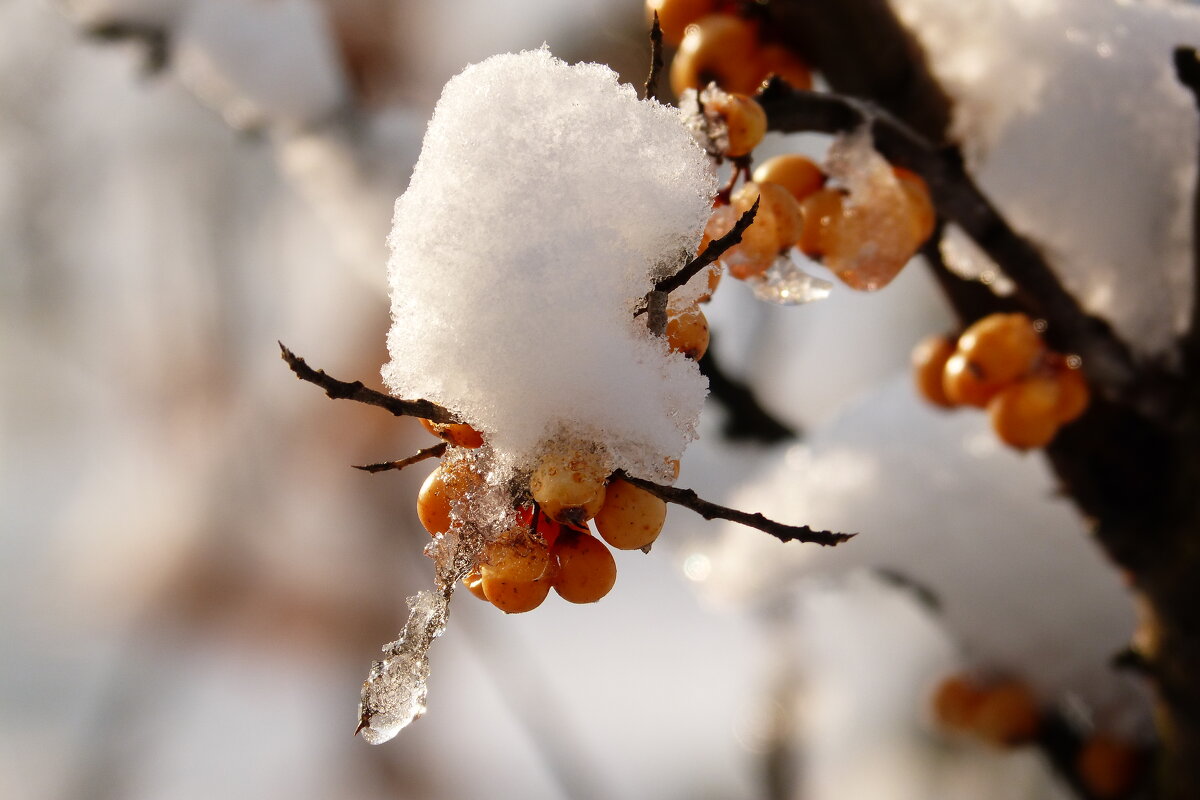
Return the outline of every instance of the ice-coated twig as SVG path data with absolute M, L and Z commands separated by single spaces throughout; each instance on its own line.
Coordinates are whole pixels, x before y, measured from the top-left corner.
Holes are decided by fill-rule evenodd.
M 658 497 L 664 501 L 689 508 L 708 520 L 723 519 L 747 526 L 767 533 L 783 542 L 794 541 L 813 543 L 832 547 L 857 535 L 814 530 L 808 526 L 792 526 L 772 520 L 759 513 L 750 513 L 736 510 L 701 499 L 693 490 L 664 485 L 631 476 L 618 469 L 616 476 Z
M 382 408 L 397 416 L 410 416 L 428 419 L 437 423 L 456 423 L 461 421 L 449 410 L 428 400 L 408 400 L 397 398 L 368 388 L 359 381 L 345 382 L 331 377 L 322 370 L 313 370 L 303 358 L 296 355 L 280 342 L 281 355 L 298 378 L 322 388 L 328 397 L 335 399 L 346 399 Z
M 1081 355 L 1089 377 L 1121 397 L 1135 389 L 1139 373 L 1128 346 L 1116 336 L 1107 322 L 1087 314 L 1059 280 L 1037 247 L 1016 232 L 967 174 L 958 150 L 936 146 L 883 109 L 867 102 L 830 93 L 796 90 L 774 77 L 757 97 L 768 117 L 768 130 L 783 132 L 847 133 L 866 128 L 871 135 L 876 149 L 892 163 L 915 171 L 927 182 L 939 216 L 956 222 L 1012 279 L 1032 306 L 1031 311 L 1049 322 L 1047 337 L 1057 349 Z
M 651 47 L 651 64 L 649 73 L 644 86 L 644 98 L 648 100 L 657 99 L 657 87 L 660 74 L 664 65 L 663 54 L 663 36 L 657 11 L 655 11 L 649 36 Z
M 392 470 L 400 470 L 406 467 L 430 458 L 440 458 L 445 452 L 448 447 L 447 441 L 422 449 L 413 455 L 400 460 L 363 465 L 351 465 L 356 469 L 371 473 L 375 473 Z
M 1190 322 L 1181 344 L 1182 354 L 1187 365 L 1194 371 L 1200 368 L 1200 171 L 1193 179 L 1195 183 L 1193 192 L 1192 225 L 1193 246 L 1192 263 L 1193 278 L 1192 303 Z M 1173 53 L 1174 66 L 1178 80 L 1191 92 L 1200 111 L 1200 57 L 1194 47 L 1176 47 Z
M 732 229 L 723 236 L 710 242 L 704 252 L 695 257 L 673 274 L 657 281 L 652 290 L 668 293 L 683 286 L 694 276 L 715 262 L 727 251 L 740 242 L 745 231 L 753 221 L 758 210 L 760 200 L 756 199 L 752 207 L 742 214 Z

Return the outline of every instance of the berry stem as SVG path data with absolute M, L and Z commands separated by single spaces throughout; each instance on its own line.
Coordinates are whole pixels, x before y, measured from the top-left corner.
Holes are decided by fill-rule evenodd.
M 366 465 L 351 465 L 356 469 L 371 473 L 375 473 L 392 470 L 399 470 L 411 465 L 430 458 L 440 458 L 449 446 L 446 441 L 423 449 L 413 455 L 397 461 L 382 462 Z

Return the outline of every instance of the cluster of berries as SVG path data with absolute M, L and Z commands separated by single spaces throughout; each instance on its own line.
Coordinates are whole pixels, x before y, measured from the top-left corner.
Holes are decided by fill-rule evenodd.
M 1017 449 L 1040 448 L 1050 443 L 1062 426 L 1080 417 L 1088 407 L 1090 392 L 1077 360 L 1047 349 L 1033 320 L 1023 313 L 995 313 L 976 321 L 956 339 L 935 335 L 919 343 L 912 356 L 918 390 L 929 402 L 944 407 L 967 405 L 987 408 L 992 426 L 1000 440 Z
M 677 49 L 670 68 L 670 85 L 677 96 L 689 88 L 699 89 L 714 81 L 731 92 L 751 95 L 770 75 L 777 75 L 796 88 L 809 89 L 812 84 L 811 70 L 803 60 L 781 43 L 770 40 L 754 14 L 761 12 L 751 4 L 722 0 L 647 0 L 647 12 L 657 12 L 665 43 Z
M 1033 692 L 1022 682 L 1010 679 L 986 684 L 965 675 L 953 675 L 943 680 L 934 691 L 932 698 L 932 714 L 938 725 L 949 732 L 971 736 L 999 747 L 1012 747 L 1031 743 L 1038 738 L 1044 717 Z M 1075 775 L 1091 796 L 1100 800 L 1118 800 L 1129 796 L 1138 781 L 1143 760 L 1137 747 L 1106 734 L 1094 733 L 1083 740 L 1074 755 Z
M 575 603 L 595 603 L 610 591 L 616 580 L 616 563 L 608 547 L 623 550 L 647 550 L 657 538 L 665 521 L 666 505 L 661 499 L 623 479 L 608 474 L 596 453 L 585 447 L 563 447 L 546 452 L 533 471 L 526 489 L 514 493 L 514 521 L 508 529 L 488 538 L 473 569 L 462 580 L 471 593 L 508 613 L 527 612 L 539 606 L 553 588 L 563 599 Z M 426 480 L 418 495 L 417 512 L 422 524 L 432 537 L 447 533 L 463 516 L 469 516 L 473 494 L 484 482 L 475 461 L 466 451 L 482 446 L 481 435 L 467 424 L 437 425 L 423 419 L 425 427 L 459 449 L 451 452 Z M 591 522 L 600 538 L 592 534 L 587 523 Z M 671 463 L 677 476 L 679 464 Z

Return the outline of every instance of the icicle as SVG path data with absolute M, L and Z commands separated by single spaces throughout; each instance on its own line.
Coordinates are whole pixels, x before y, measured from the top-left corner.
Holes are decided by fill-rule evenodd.
M 794 247 L 786 253 L 777 257 L 771 266 L 762 276 L 748 279 L 755 295 L 758 299 L 784 305 L 797 305 L 824 299 L 832 292 L 833 285 L 828 281 L 815 277 L 802 269 L 806 262 L 813 264 Z

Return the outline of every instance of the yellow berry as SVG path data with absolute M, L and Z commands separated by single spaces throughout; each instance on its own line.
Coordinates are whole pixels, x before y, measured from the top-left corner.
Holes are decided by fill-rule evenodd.
M 595 516 L 604 502 L 606 473 L 597 455 L 587 450 L 566 448 L 553 451 L 544 455 L 531 476 L 530 487 L 534 500 L 538 502 L 543 512 L 557 522 L 578 526 Z
M 772 75 L 776 75 L 788 83 L 792 88 L 807 90 L 812 88 L 812 74 L 810 66 L 784 46 L 777 44 L 769 44 L 761 47 L 759 54 L 759 60 L 761 76 L 760 81 L 765 80 Z
M 926 338 L 919 343 L 912 353 L 912 361 L 915 382 L 919 393 L 926 401 L 938 406 L 949 407 L 955 405 L 946 395 L 943 379 L 947 362 L 954 353 L 956 348 L 954 340 L 945 336 L 935 335 Z
M 610 482 L 607 488 L 605 503 L 594 519 L 594 523 L 604 541 L 616 549 L 633 550 L 649 546 L 657 539 L 665 520 L 667 504 L 659 498 L 623 480 L 617 479 Z
M 1036 699 L 1026 684 L 1015 681 L 1008 681 L 989 687 L 984 690 L 973 718 L 973 730 L 978 736 L 996 745 L 1011 746 L 1028 742 L 1036 736 L 1040 723 L 1040 713 Z
M 743 234 L 741 242 L 723 258 L 734 278 L 745 279 L 765 272 L 780 252 L 789 248 L 800 238 L 803 224 L 799 205 L 788 190 L 778 184 L 747 182 L 732 196 L 733 206 L 739 216 L 759 201 L 759 207 L 753 221 Z
M 1031 319 L 1023 313 L 994 313 L 980 319 L 967 328 L 959 338 L 957 350 L 967 357 L 984 380 L 991 383 L 1007 384 L 1027 374 L 1043 349 L 1042 341 Z
M 518 525 L 485 544 L 482 553 L 479 567 L 481 575 L 485 578 L 492 577 L 506 581 L 523 582 L 533 581 L 541 576 L 545 572 L 550 560 L 547 546 L 544 541 L 530 536 L 527 527 Z
M 467 423 L 436 423 L 422 417 L 420 421 L 423 427 L 430 433 L 456 446 L 472 449 L 480 447 L 483 443 L 482 435 Z
M 1021 380 L 1000 390 L 987 404 L 989 419 L 997 436 L 1008 445 L 1020 449 L 1038 448 L 1047 445 L 1057 433 L 1060 423 L 1057 412 L 1060 394 L 1058 384 L 1053 377 L 1033 376 Z
M 1136 748 L 1105 735 L 1100 734 L 1087 740 L 1077 755 L 1076 768 L 1081 781 L 1096 800 L 1117 800 L 1129 794 L 1137 779 L 1141 764 L 1141 756 Z
M 610 591 L 616 580 L 616 565 L 611 553 L 603 543 L 589 534 L 563 530 L 551 550 L 556 569 L 554 580 L 554 590 L 566 600 L 575 603 L 589 603 L 598 601 Z
M 757 89 L 762 77 L 761 66 L 758 59 L 755 27 L 744 19 L 728 14 L 710 14 L 688 26 L 670 67 L 670 82 L 673 93 L 679 95 L 688 88 L 701 89 L 713 81 L 727 91 L 751 94 Z
M 697 303 L 680 304 L 673 303 L 668 306 L 665 337 L 671 350 L 694 360 L 699 360 L 707 350 L 709 339 L 709 327 L 705 316 Z
M 707 91 L 703 97 L 706 114 L 716 115 L 722 119 L 725 126 L 727 140 L 723 155 L 738 157 L 750 153 L 762 140 L 766 132 L 767 122 L 765 112 L 755 100 L 743 94 L 721 91 Z
M 527 581 L 512 581 L 484 574 L 481 581 L 481 587 L 486 599 L 499 609 L 507 613 L 523 613 L 538 607 L 545 600 L 551 587 L 551 581 L 547 579 Z
M 810 158 L 796 154 L 786 154 L 771 158 L 761 164 L 754 170 L 753 179 L 756 183 L 774 183 L 782 186 L 790 192 L 797 201 L 801 201 L 823 187 L 825 183 L 825 174 Z
M 715 11 L 717 0 L 647 0 L 646 5 L 648 18 L 652 18 L 653 13 L 657 12 L 665 44 L 672 46 L 678 46 L 684 37 L 687 26 Z
M 1090 404 L 1090 391 L 1081 369 L 1065 367 L 1055 373 L 1055 377 L 1059 390 L 1059 399 L 1056 408 L 1056 417 L 1061 424 L 1072 422 L 1083 414 Z
M 935 720 L 946 729 L 954 731 L 965 731 L 971 729 L 984 692 L 977 684 L 965 676 L 955 675 L 944 679 L 936 689 L 932 698 L 932 707 Z
M 482 600 L 488 600 L 482 588 L 482 577 L 479 568 L 476 567 L 463 577 L 463 584 L 473 595 Z
M 418 493 L 417 506 L 418 516 L 422 524 L 430 534 L 435 536 L 446 532 L 451 526 L 451 513 L 453 504 L 461 499 L 478 484 L 480 478 L 465 460 L 441 463 L 427 478 Z
M 828 249 L 834 233 L 844 213 L 844 195 L 837 189 L 823 188 L 812 193 L 800 202 L 801 220 L 801 233 L 795 242 L 800 250 L 811 258 L 821 258 Z

